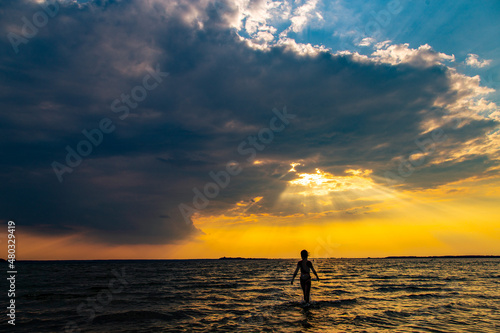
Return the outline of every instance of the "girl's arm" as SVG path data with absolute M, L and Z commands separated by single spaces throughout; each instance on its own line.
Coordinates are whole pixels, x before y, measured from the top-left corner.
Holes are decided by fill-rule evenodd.
M 292 278 L 291 283 L 293 286 L 293 282 L 298 272 L 299 268 L 299 264 L 297 264 L 297 266 Z
M 313 266 L 312 267 L 312 262 L 311 264 L 311 268 L 317 279 L 318 282 L 319 280 L 319 278 Z

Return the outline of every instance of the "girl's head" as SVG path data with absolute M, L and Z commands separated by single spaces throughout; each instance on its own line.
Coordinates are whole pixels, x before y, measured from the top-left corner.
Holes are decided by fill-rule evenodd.
M 302 250 L 301 253 L 301 258 L 303 259 L 307 259 L 308 257 L 308 252 L 306 250 Z

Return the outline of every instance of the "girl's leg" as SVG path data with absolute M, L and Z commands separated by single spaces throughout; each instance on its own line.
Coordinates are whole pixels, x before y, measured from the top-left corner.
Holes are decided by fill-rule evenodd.
M 306 298 L 306 286 L 307 282 L 306 284 L 301 278 L 300 281 L 301 286 L 303 293 L 304 299 L 307 303 Z
M 304 298 L 307 304 L 308 302 L 309 304 L 310 294 L 311 285 L 311 281 L 310 279 L 305 283 L 304 294 Z

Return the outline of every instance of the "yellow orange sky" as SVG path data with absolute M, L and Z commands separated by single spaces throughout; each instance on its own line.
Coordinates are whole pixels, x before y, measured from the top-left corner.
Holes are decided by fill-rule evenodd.
M 372 205 L 366 211 L 353 217 L 345 212 L 301 213 L 285 216 L 272 216 L 264 214 L 233 214 L 217 216 L 196 216 L 193 223 L 205 233 L 194 239 L 168 245 L 131 245 L 115 246 L 91 242 L 81 235 L 58 237 L 40 236 L 24 232 L 22 226 L 17 227 L 17 243 L 18 259 L 160 259 L 215 258 L 228 256 L 283 258 L 294 258 L 299 256 L 300 249 L 307 249 L 313 257 L 380 257 L 394 255 L 464 255 L 469 254 L 500 255 L 500 179 L 471 179 L 431 190 L 406 192 L 394 190 L 380 202 Z

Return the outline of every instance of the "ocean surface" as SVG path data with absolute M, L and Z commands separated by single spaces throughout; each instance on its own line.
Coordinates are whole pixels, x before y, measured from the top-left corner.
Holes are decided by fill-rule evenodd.
M 7 315 L 3 315 L 0 322 L 0 330 L 7 332 L 444 332 L 500 332 L 500 259 L 444 259 L 311 259 L 322 281 L 312 281 L 311 305 L 307 307 L 302 302 L 302 294 L 298 277 L 293 286 L 289 283 L 298 260 L 210 260 L 17 262 L 16 297 L 16 329 L 7 324 Z M 2 287 L 2 309 L 6 313 L 8 287 L 3 278 Z

